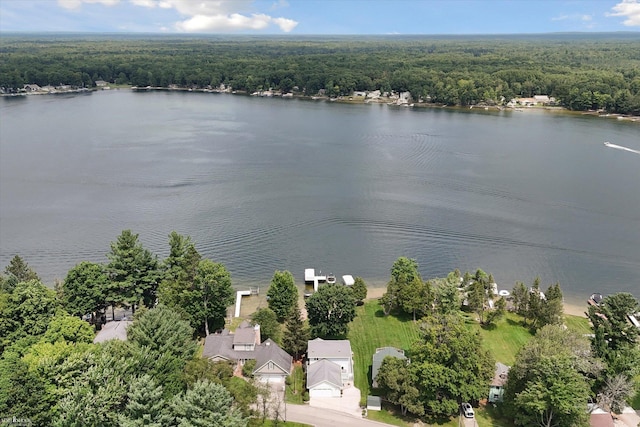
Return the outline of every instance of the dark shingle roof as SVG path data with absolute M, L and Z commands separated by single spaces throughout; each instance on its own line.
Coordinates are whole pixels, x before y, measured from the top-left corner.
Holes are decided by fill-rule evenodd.
M 269 338 L 260 345 L 256 347 L 255 354 L 256 364 L 256 368 L 254 372 L 258 370 L 270 361 L 274 363 L 279 367 L 289 374 L 291 373 L 291 369 L 293 358 Z

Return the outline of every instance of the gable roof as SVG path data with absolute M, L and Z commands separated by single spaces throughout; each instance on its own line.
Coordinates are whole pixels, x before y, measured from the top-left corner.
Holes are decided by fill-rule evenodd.
M 349 340 L 322 340 L 321 338 L 317 338 L 308 342 L 308 348 L 307 352 L 308 358 L 322 359 L 351 358 L 352 354 L 351 348 Z
M 211 334 L 206 337 L 202 357 L 211 358 L 211 357 L 220 356 L 226 359 L 237 359 L 237 352 L 233 350 L 233 344 L 234 336 L 229 330 L 225 329 L 221 334 Z M 243 358 L 248 358 L 247 356 L 254 352 L 243 352 Z
M 271 361 L 281 369 L 288 374 L 290 374 L 293 360 L 292 356 L 287 353 L 276 344 L 276 343 L 269 338 L 263 342 L 263 343 L 256 347 L 255 354 L 256 364 L 256 368 L 254 369 L 254 373 L 258 371 Z
M 342 388 L 342 382 L 341 367 L 335 363 L 325 359 L 309 365 L 307 371 L 307 388 L 310 389 L 323 382 L 326 382 L 339 388 Z

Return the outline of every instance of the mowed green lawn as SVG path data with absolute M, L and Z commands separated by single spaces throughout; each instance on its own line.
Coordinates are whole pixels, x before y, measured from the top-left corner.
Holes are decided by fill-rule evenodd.
M 361 404 L 365 404 L 366 396 L 370 394 L 372 356 L 378 347 L 393 346 L 407 351 L 419 336 L 419 322 L 414 322 L 410 316 L 400 318 L 393 316 L 385 316 L 377 300 L 369 300 L 364 305 L 357 308 L 357 316 L 351 324 L 348 337 L 354 353 L 354 364 L 355 386 L 361 390 Z M 482 337 L 484 347 L 491 352 L 496 360 L 509 366 L 513 365 L 517 351 L 533 337 L 529 329 L 522 326 L 522 318 L 514 313 L 508 313 L 491 328 L 483 328 L 468 314 L 467 319 L 468 326 L 478 331 Z M 564 320 L 568 328 L 582 334 L 589 334 L 591 331 L 587 318 L 566 315 Z M 480 425 L 490 425 L 493 414 L 478 413 L 478 421 Z M 381 421 L 386 417 L 373 416 Z M 399 425 L 403 425 L 403 420 L 397 419 Z
M 357 308 L 357 316 L 350 325 L 348 337 L 354 354 L 354 364 L 355 386 L 361 390 L 361 404 L 365 404 L 370 388 L 372 357 L 377 348 L 389 346 L 400 348 L 406 351 L 419 336 L 418 323 L 414 323 L 411 318 L 402 319 L 391 316 L 385 316 L 377 300 L 372 300 Z

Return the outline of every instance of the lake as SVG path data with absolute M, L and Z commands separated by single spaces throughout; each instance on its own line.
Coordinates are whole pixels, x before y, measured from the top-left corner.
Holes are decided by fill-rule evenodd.
M 640 150 L 640 124 L 591 116 L 540 111 L 496 112 L 342 104 L 320 101 L 199 93 L 114 90 L 81 95 L 32 96 L 0 99 L 0 265 L 3 269 L 15 254 L 21 255 L 49 285 L 82 260 L 106 262 L 110 246 L 124 228 L 139 233 L 141 242 L 161 258 L 168 254 L 168 234 L 173 230 L 192 237 L 201 255 L 226 264 L 237 288 L 257 284 L 267 287 L 274 270 L 290 270 L 301 284 L 304 268 L 362 276 L 370 286 L 385 286 L 394 260 L 401 255 L 417 259 L 423 278 L 443 276 L 454 269 L 492 272 L 501 289 L 511 289 L 517 280 L 529 284 L 539 275 L 544 287 L 559 281 L 568 301 L 581 302 L 592 293 L 630 292 L 640 299 L 640 154 L 604 146 L 603 141 Z

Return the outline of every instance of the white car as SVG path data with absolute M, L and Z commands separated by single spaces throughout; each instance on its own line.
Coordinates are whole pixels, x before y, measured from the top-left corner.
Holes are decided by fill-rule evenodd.
M 461 407 L 464 417 L 469 418 L 473 418 L 474 416 L 474 411 L 472 407 L 469 403 L 462 403 Z

